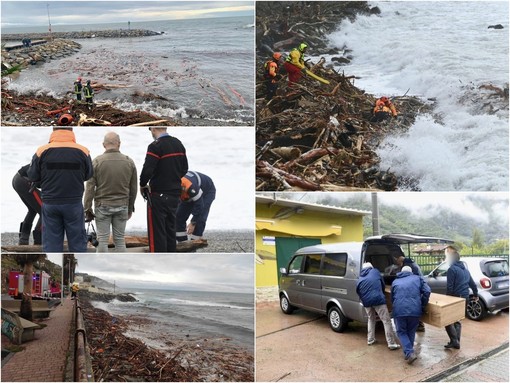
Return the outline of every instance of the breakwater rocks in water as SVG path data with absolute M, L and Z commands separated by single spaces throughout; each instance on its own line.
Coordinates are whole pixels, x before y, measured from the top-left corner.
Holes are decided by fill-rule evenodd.
M 109 293 L 98 293 L 92 292 L 85 290 L 83 290 L 79 293 L 82 298 L 90 299 L 89 300 L 104 302 L 107 303 L 112 301 L 116 299 L 121 302 L 137 302 L 138 300 L 129 293 L 121 293 L 117 294 Z
M 98 38 L 115 38 L 138 37 L 143 37 L 159 35 L 163 34 L 165 32 L 157 32 L 149 30 L 139 29 L 131 29 L 129 30 L 119 29 L 117 30 L 80 31 L 68 32 L 52 32 L 51 35 L 48 33 L 18 34 L 2 34 L 2 40 L 5 41 L 14 41 L 12 40 L 20 41 L 24 38 L 28 38 L 32 40 L 42 39 L 49 40 L 57 38 L 64 39 L 75 39 Z
M 47 62 L 51 60 L 58 59 L 75 54 L 82 48 L 80 44 L 70 40 L 60 39 L 56 39 L 47 43 L 26 48 L 17 49 L 9 51 L 2 50 L 2 70 L 18 65 L 25 67 L 29 65 L 34 65 L 41 62 Z

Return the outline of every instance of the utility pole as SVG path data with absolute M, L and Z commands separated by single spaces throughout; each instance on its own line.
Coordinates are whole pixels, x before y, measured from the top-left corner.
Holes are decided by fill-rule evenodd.
M 114 281 L 114 291 L 113 291 L 115 295 L 116 284 L 115 283 L 115 279 Z
M 378 202 L 377 195 L 376 191 L 371 193 L 372 207 L 372 219 L 373 235 L 375 236 L 380 235 L 379 215 Z
M 47 10 L 49 26 L 49 30 L 50 40 L 52 40 L 52 37 L 51 32 L 52 34 L 51 25 L 51 21 L 50 17 L 49 6 L 50 6 L 48 2 L 47 5 Z

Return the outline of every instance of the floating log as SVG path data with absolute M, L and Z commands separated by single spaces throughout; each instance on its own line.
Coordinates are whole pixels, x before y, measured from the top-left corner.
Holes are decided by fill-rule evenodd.
M 12 245 L 10 246 L 1 246 L 2 252 L 17 253 L 43 253 L 42 245 Z M 200 248 L 204 248 L 208 246 L 208 243 L 206 239 L 201 239 L 197 240 L 190 240 L 178 242 L 176 252 L 191 252 Z M 149 242 L 148 241 L 148 237 L 132 236 L 126 236 L 126 248 L 144 248 L 144 251 L 148 251 Z M 92 252 L 96 250 L 92 245 L 88 244 L 88 252 Z M 64 252 L 69 252 L 67 244 L 67 240 L 64 243 Z M 115 248 L 110 238 L 109 248 Z

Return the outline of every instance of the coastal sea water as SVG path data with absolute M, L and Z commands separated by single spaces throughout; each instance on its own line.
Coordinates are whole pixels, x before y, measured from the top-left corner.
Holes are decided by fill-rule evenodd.
M 509 76 L 508 67 L 509 63 L 508 2 L 489 2 L 485 1 L 463 2 L 454 1 L 422 2 L 392 2 L 370 3 L 381 8 L 381 16 L 360 16 L 353 22 L 345 21 L 340 24 L 338 31 L 328 36 L 331 46 L 351 49 L 353 58 L 350 64 L 342 67 L 346 74 L 360 76 L 355 85 L 378 96 L 400 96 L 406 93 L 434 101 L 434 115 L 420 115 L 408 132 L 388 136 L 378 150 L 383 170 L 389 168 L 397 174 L 417 179 L 420 190 L 477 190 L 500 191 L 508 190 L 508 101 L 497 97 L 480 99 L 484 92 L 479 86 L 490 84 L 500 88 L 508 86 Z M 501 30 L 489 29 L 488 26 L 500 23 L 505 27 Z
M 150 346 L 164 350 L 169 347 L 165 342 L 176 340 L 202 341 L 206 339 L 211 341 L 228 339 L 237 345 L 253 351 L 254 343 L 254 294 L 214 292 L 143 289 L 137 288 L 132 294 L 139 302 L 122 302 L 115 300 L 109 303 L 92 301 L 94 306 L 107 311 L 113 316 L 125 317 L 131 323 L 125 335 L 140 339 Z
M 112 100 L 117 107 L 128 111 L 141 110 L 165 117 L 189 119 L 212 125 L 229 123 L 252 125 L 254 120 L 254 55 L 253 17 L 231 17 L 190 20 L 177 20 L 146 22 L 132 22 L 130 28 L 146 29 L 165 33 L 160 35 L 148 37 L 115 39 L 94 38 L 75 40 L 83 46 L 79 53 L 22 71 L 21 76 L 10 84 L 10 88 L 22 92 L 36 91 L 61 97 L 73 89 L 73 83 L 78 76 L 102 83 L 129 86 L 96 92 L 96 101 Z M 119 24 L 110 24 L 55 26 L 54 32 L 101 30 L 110 29 L 127 29 L 127 23 Z M 2 33 L 46 32 L 44 27 L 23 29 L 19 28 L 3 28 Z M 149 93 L 165 99 L 151 97 Z
M 254 167 L 253 160 L 254 136 L 250 129 L 221 127 L 208 128 L 192 127 L 169 128 L 168 132 L 180 139 L 186 148 L 189 168 L 207 174 L 212 178 L 217 190 L 216 198 L 212 205 L 206 228 L 206 236 L 208 230 L 253 230 L 254 210 L 253 198 L 254 182 Z M 19 226 L 26 213 L 26 207 L 12 187 L 12 178 L 18 169 L 29 162 L 38 147 L 48 142 L 52 128 L 5 128 L 1 128 L 1 155 L 2 173 L 0 209 L 2 213 L 1 220 L 1 232 L 18 232 Z M 77 142 L 87 147 L 93 158 L 103 153 L 102 141 L 106 132 L 113 130 L 120 134 L 121 141 L 121 151 L 131 157 L 135 163 L 139 175 L 143 165 L 147 148 L 152 138 L 147 128 L 132 128 L 74 127 Z M 126 231 L 146 231 L 146 208 L 144 200 L 138 195 L 135 204 L 135 211 L 132 217 L 127 223 Z

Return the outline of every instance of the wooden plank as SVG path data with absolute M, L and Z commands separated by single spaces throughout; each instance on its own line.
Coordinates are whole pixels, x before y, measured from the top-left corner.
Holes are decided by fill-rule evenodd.
M 436 293 L 431 293 L 426 309 L 426 313 L 421 316 L 421 321 L 436 327 L 443 327 L 465 318 L 465 299 Z M 391 300 L 391 286 L 386 285 L 385 292 L 388 308 L 391 312 L 392 307 Z
M 197 240 L 190 240 L 176 243 L 176 252 L 190 252 L 200 248 L 204 248 L 208 246 L 208 243 L 206 239 L 201 239 Z M 3 252 L 18 253 L 42 253 L 43 251 L 41 245 L 14 245 L 10 246 L 2 246 L 1 248 Z M 148 237 L 134 236 L 126 236 L 126 248 L 134 248 L 149 247 Z M 64 253 L 68 252 L 67 242 L 64 242 Z M 88 244 L 88 251 L 94 251 L 95 249 L 92 245 Z M 108 248 L 114 248 L 113 243 L 110 241 Z

